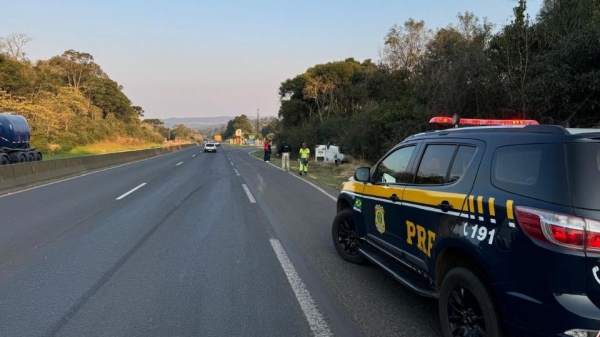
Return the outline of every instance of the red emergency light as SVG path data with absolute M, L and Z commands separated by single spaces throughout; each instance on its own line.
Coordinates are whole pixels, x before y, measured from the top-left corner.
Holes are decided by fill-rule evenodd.
M 492 125 L 539 125 L 538 121 L 532 120 L 508 120 L 486 119 L 472 119 L 460 118 L 459 125 L 485 126 Z M 440 117 L 432 117 L 429 123 L 431 124 L 454 125 L 453 118 L 451 117 Z

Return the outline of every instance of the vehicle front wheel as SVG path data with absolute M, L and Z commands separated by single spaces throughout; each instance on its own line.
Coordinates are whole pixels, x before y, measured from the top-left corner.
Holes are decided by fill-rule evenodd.
M 439 314 L 443 337 L 466 336 L 497 337 L 504 336 L 500 316 L 490 292 L 480 277 L 470 269 L 460 267 L 450 270 L 444 279 L 441 288 L 439 300 Z
M 359 264 L 365 263 L 366 259 L 358 250 L 359 244 L 360 244 L 354 220 L 352 209 L 345 209 L 338 213 L 334 219 L 332 226 L 332 237 L 334 246 L 339 255 L 345 260 L 352 263 Z

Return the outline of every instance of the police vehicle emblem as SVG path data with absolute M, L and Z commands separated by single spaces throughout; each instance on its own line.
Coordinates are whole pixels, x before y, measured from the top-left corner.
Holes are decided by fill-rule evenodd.
M 383 206 L 379 205 L 375 205 L 375 225 L 377 230 L 382 234 L 385 232 L 385 225 L 384 210 Z

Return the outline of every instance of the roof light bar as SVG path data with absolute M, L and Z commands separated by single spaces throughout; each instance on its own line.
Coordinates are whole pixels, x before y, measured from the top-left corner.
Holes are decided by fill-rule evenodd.
M 475 125 L 483 126 L 490 125 L 539 125 L 538 121 L 532 120 L 510 120 L 488 119 L 471 119 L 461 118 L 459 124 L 460 125 Z M 439 116 L 431 118 L 429 124 L 440 124 L 453 125 L 452 117 L 443 117 Z

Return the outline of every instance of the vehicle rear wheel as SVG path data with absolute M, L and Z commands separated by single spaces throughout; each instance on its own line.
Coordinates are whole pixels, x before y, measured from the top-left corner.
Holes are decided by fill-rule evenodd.
M 479 276 L 470 269 L 460 267 L 450 270 L 444 279 L 441 288 L 439 302 L 439 313 L 443 336 L 445 337 L 464 336 L 499 337 L 503 336 L 501 321 L 499 312 L 496 308 L 491 292 L 486 288 L 485 284 Z
M 9 158 L 7 157 L 9 156 L 3 155 L 1 156 L 0 157 L 0 165 L 8 165 L 10 162 Z
M 35 155 L 35 161 L 42 161 L 42 154 L 40 152 L 36 152 Z
M 339 255 L 346 261 L 357 264 L 362 264 L 366 262 L 366 258 L 358 251 L 359 244 L 360 244 L 354 221 L 353 213 L 351 209 L 344 209 L 335 216 L 332 226 L 332 237 L 334 246 Z
M 27 158 L 25 154 L 21 154 L 19 157 L 19 163 L 23 163 L 27 162 Z
M 27 156 L 28 162 L 32 162 L 35 161 L 35 157 L 34 153 L 30 152 Z

